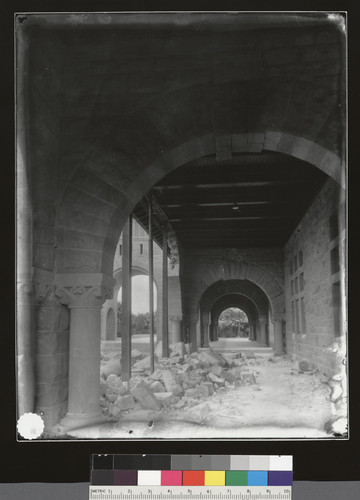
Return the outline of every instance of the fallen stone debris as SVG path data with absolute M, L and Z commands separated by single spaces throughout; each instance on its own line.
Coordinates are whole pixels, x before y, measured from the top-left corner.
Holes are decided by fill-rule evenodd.
M 191 354 L 188 346 L 181 342 L 170 345 L 170 353 L 169 358 L 161 358 L 161 342 L 155 348 L 155 373 L 150 373 L 150 357 L 137 350 L 132 351 L 132 376 L 128 384 L 121 381 L 121 372 L 120 353 L 103 355 L 100 377 L 101 399 L 102 412 L 112 421 L 149 420 L 178 420 L 201 424 L 206 424 L 210 411 L 209 403 L 216 394 L 233 389 L 238 386 L 256 384 L 256 374 L 254 370 L 256 357 L 252 355 L 250 363 L 247 356 L 240 353 L 229 353 L 222 355 L 209 348 L 205 348 Z

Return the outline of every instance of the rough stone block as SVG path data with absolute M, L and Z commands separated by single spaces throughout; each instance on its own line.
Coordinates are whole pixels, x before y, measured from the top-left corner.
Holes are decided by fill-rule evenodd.
M 200 384 L 202 385 L 200 386 L 204 386 L 208 388 L 208 392 L 210 396 L 211 395 L 214 393 L 214 386 L 212 382 L 204 382 Z
M 108 387 L 105 393 L 105 395 L 106 399 L 112 403 L 114 403 L 118 396 L 119 395 L 110 389 Z
M 199 394 L 200 397 L 208 397 L 210 394 L 209 387 L 201 384 L 197 384 L 195 388 Z
M 118 407 L 122 411 L 130 409 L 135 407 L 135 402 L 132 394 L 128 394 L 126 395 L 120 396 L 115 400 L 114 405 Z
M 105 378 L 107 379 L 110 375 L 114 374 L 112 375 L 120 376 L 121 374 L 121 364 L 120 359 L 111 359 L 102 366 L 100 370 L 100 374 Z
M 222 369 L 220 366 L 215 366 L 211 368 L 211 371 L 214 375 L 219 376 L 221 375 L 223 370 Z
M 199 359 L 203 365 L 203 366 L 207 367 L 219 365 L 220 363 L 218 359 L 217 359 L 208 352 L 207 351 L 203 351 L 199 353 Z
M 109 408 L 109 416 L 113 417 L 114 418 L 118 418 L 122 410 L 119 407 L 114 404 L 111 404 Z
M 147 357 L 136 362 L 133 366 L 134 368 L 142 370 L 150 368 L 150 356 Z
M 208 375 L 209 380 L 219 385 L 224 385 L 226 379 L 218 377 L 212 373 L 210 372 Z
M 160 381 L 153 381 L 155 382 L 151 382 L 150 385 L 151 390 L 155 393 L 161 393 L 161 392 L 165 393 L 166 391 L 165 387 L 163 385 Z
M 170 345 L 171 354 L 174 355 L 184 356 L 185 354 L 185 345 L 183 342 L 180 342 Z
M 185 412 L 184 416 L 186 419 L 191 421 L 197 423 L 201 424 L 205 422 L 206 418 L 208 417 L 210 413 L 210 408 L 207 402 L 194 406 Z
M 176 403 L 175 403 L 174 407 L 179 409 L 184 407 L 185 405 L 186 407 L 186 401 L 183 400 L 185 399 L 181 399 Z
M 161 392 L 157 393 L 155 392 L 154 394 L 157 399 L 161 402 L 164 407 L 174 401 L 174 397 L 172 392 Z
M 131 389 L 131 393 L 135 399 L 135 400 L 139 402 L 141 406 L 145 409 L 158 410 L 161 408 L 161 404 L 157 398 L 154 395 L 150 388 L 145 382 L 141 380 L 141 381 L 136 384 L 136 386 Z
M 240 377 L 241 378 L 236 381 L 235 385 L 251 385 L 256 383 L 255 374 L 247 371 L 242 371 Z
M 193 388 L 194 389 L 186 389 L 185 391 L 185 395 L 186 397 L 198 399 L 199 397 L 199 391 L 198 393 L 197 389 Z
M 137 349 L 133 349 L 131 352 L 131 355 L 132 359 L 136 360 L 144 357 L 143 353 L 142 353 L 138 350 Z
M 120 377 L 116 375 L 112 374 L 107 377 L 106 382 L 107 387 L 114 392 L 118 394 L 125 394 L 126 390 L 125 386 Z
M 184 391 L 183 390 L 177 379 L 173 373 L 169 370 L 165 370 L 162 375 L 163 380 L 165 387 L 168 392 L 172 392 L 175 394 L 180 394 Z
M 241 376 L 242 368 L 239 366 L 237 366 L 231 369 L 231 373 L 236 377 L 234 378 L 239 378 Z
M 236 377 L 235 376 L 231 371 L 223 370 L 222 375 L 222 376 L 225 380 L 231 384 L 235 381 Z
M 129 385 L 130 389 L 136 386 L 138 382 L 142 380 L 141 377 L 137 376 L 133 376 L 133 378 L 132 376 L 129 382 Z

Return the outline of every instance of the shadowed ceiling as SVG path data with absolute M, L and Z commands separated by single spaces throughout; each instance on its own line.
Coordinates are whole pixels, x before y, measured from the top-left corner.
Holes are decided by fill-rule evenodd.
M 165 177 L 153 188 L 152 193 L 158 204 L 166 215 L 182 247 L 186 248 L 197 247 L 222 248 L 232 247 L 283 246 L 292 233 L 327 177 L 323 172 L 304 162 L 280 153 L 255 153 L 251 154 L 239 154 L 227 161 L 217 162 L 215 157 L 211 156 L 192 162 L 177 169 Z M 138 206 L 135 211 L 143 225 L 147 226 L 147 213 Z

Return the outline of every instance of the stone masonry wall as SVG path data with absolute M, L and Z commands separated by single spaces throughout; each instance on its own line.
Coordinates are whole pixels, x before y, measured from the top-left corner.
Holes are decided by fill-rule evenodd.
M 329 179 L 324 186 L 286 244 L 284 253 L 285 275 L 286 319 L 286 339 L 287 353 L 294 359 L 298 361 L 305 360 L 312 364 L 322 372 L 331 375 L 338 373 L 335 340 L 341 341 L 340 321 L 336 322 L 336 316 L 339 311 L 340 276 L 337 260 L 337 249 L 339 238 L 336 234 L 336 226 L 331 226 L 331 216 L 333 221 L 337 218 L 338 204 L 338 186 L 333 180 Z M 298 313 L 296 309 L 296 300 L 298 305 Z
M 45 423 L 46 428 L 49 429 L 59 421 L 67 412 L 68 386 L 69 344 L 69 312 L 68 307 L 61 305 L 52 288 L 49 293 L 45 296 L 38 306 L 36 311 L 37 325 L 37 342 L 35 367 L 36 373 L 36 388 L 35 411 L 42 416 Z

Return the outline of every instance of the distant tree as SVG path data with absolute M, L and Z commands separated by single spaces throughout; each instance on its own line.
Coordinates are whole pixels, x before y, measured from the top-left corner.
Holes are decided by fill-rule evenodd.
M 135 334 L 139 334 L 148 333 L 150 329 L 150 314 L 148 313 L 140 313 L 138 314 L 132 314 L 132 333 Z
M 132 314 L 131 318 L 132 328 L 132 334 L 142 334 L 150 332 L 150 313 L 139 313 L 137 314 Z M 118 304 L 117 319 L 117 336 L 121 338 L 121 326 L 122 308 L 122 304 Z
M 239 336 L 243 332 L 248 333 L 249 325 L 247 316 L 245 312 L 240 309 L 232 307 L 227 309 L 223 311 L 219 317 L 218 324 L 218 332 L 219 336 Z

